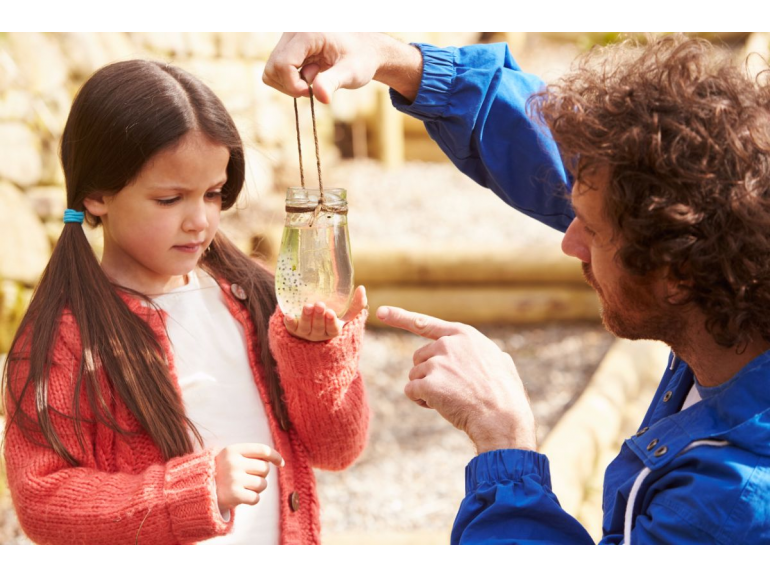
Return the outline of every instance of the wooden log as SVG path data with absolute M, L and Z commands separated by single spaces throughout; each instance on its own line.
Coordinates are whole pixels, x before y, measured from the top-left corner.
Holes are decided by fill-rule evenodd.
M 549 457 L 554 492 L 565 510 L 583 522 L 594 539 L 601 538 L 601 485 L 605 468 L 619 451 L 623 440 L 633 434 L 644 415 L 667 361 L 669 350 L 663 343 L 652 341 L 630 341 L 619 339 L 612 346 L 592 377 L 586 389 L 577 401 L 551 431 L 539 450 Z
M 364 245 L 353 247 L 353 257 L 356 282 L 370 286 L 386 284 L 405 284 L 414 285 L 437 284 L 513 284 L 524 283 L 547 284 L 553 283 L 586 286 L 578 259 L 567 257 L 556 247 L 535 247 L 522 249 L 485 248 L 461 246 L 432 245 L 412 247 L 373 245 Z
M 594 291 L 587 287 L 560 287 L 544 285 L 512 286 L 429 286 L 417 287 L 372 285 L 367 290 L 371 314 L 368 321 L 375 326 L 383 326 L 375 314 L 377 308 L 384 305 L 395 306 L 451 321 L 471 324 L 490 323 L 515 323 L 527 324 L 554 321 L 599 320 L 599 303 Z
M 474 247 L 441 243 L 417 245 L 406 245 L 375 243 L 358 243 L 352 247 L 355 281 L 366 286 L 385 285 L 428 285 L 441 284 L 478 285 L 535 284 L 560 284 L 586 287 L 579 261 L 563 254 L 558 247 L 550 246 L 538 246 L 519 248 Z M 273 226 L 253 238 L 251 247 L 261 254 L 268 265 L 274 268 L 281 240 L 282 226 Z

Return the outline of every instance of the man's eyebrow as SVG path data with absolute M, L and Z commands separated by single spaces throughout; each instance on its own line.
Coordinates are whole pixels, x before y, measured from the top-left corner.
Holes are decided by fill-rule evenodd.
M 171 183 L 167 184 L 160 184 L 149 187 L 153 190 L 170 190 L 184 192 L 190 192 L 194 190 L 178 184 Z M 226 178 L 216 183 L 209 188 L 222 186 L 228 182 Z
M 585 218 L 583 214 L 579 211 L 570 198 L 570 201 L 571 207 L 577 218 L 581 220 L 582 221 L 584 225 L 588 226 L 589 228 L 593 228 L 593 226 L 588 219 Z

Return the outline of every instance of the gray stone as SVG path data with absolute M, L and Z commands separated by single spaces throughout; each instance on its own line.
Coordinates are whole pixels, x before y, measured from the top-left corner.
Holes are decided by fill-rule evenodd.
M 257 149 L 245 147 L 246 167 L 245 183 L 237 204 L 238 206 L 249 205 L 253 205 L 259 202 L 261 198 L 272 197 L 274 192 L 275 183 L 274 174 L 274 167 L 269 157 Z
M 183 34 L 186 45 L 190 54 L 194 57 L 212 58 L 216 56 L 217 52 L 217 38 L 215 33 L 209 32 L 185 32 Z
M 27 126 L 19 122 L 0 122 L 0 178 L 8 179 L 21 186 L 27 187 L 40 181 L 42 170 L 40 154 L 41 146 L 39 139 Z
M 25 195 L 30 204 L 41 221 L 60 221 L 63 217 L 67 204 L 66 193 L 63 187 L 49 186 L 43 186 L 41 187 L 34 187 L 26 191 Z
M 62 51 L 68 61 L 70 69 L 75 77 L 82 79 L 86 78 L 109 61 L 108 54 L 99 38 L 99 34 L 92 32 L 69 32 L 57 34 L 57 38 L 60 43 Z
M 188 52 L 184 36 L 182 32 L 142 32 L 138 33 L 131 33 L 131 38 L 137 46 L 141 46 L 147 49 L 153 54 L 167 56 L 186 56 Z
M 239 37 L 240 45 L 240 53 L 243 58 L 256 59 L 266 61 L 280 38 L 282 33 L 278 32 L 248 32 Z
M 7 49 L 7 41 L 0 44 L 0 92 L 4 92 L 10 88 L 20 80 L 20 72 L 16 63 Z
M 255 98 L 254 64 L 236 60 L 198 59 L 192 59 L 184 66 L 185 70 L 193 74 L 211 88 L 223 102 L 231 114 L 240 112 L 251 111 Z
M 7 120 L 13 120 L 28 121 L 33 118 L 33 108 L 31 100 L 31 96 L 28 92 L 18 89 L 11 89 L 4 91 L 0 91 L 0 121 Z
M 42 167 L 42 171 L 39 183 L 43 185 L 52 185 L 65 186 L 65 181 L 64 174 L 59 157 L 58 140 L 49 139 L 42 142 L 42 148 L 41 157 Z
M 57 221 L 48 221 L 44 223 L 45 228 L 51 248 L 53 249 L 62 233 L 64 225 L 63 220 L 59 220 Z
M 58 141 L 63 132 L 73 99 L 68 90 L 63 85 L 57 89 L 53 89 L 44 95 L 37 97 L 32 100 L 32 106 L 34 110 L 36 122 L 43 126 L 48 136 L 54 138 Z
M 0 182 L 0 205 L 3 209 L 0 213 L 0 278 L 12 280 L 30 285 L 35 284 L 46 265 L 50 256 L 50 244 L 44 227 L 21 191 L 8 182 Z
M 8 37 L 9 41 L 9 50 L 20 71 L 25 87 L 33 92 L 42 94 L 60 87 L 67 81 L 69 72 L 68 67 L 57 44 L 51 35 L 44 33 L 37 33 L 11 32 Z
M 107 62 L 114 62 L 144 57 L 144 52 L 140 49 L 138 45 L 134 44 L 127 33 L 119 32 L 110 32 L 108 33 L 99 33 L 98 37 L 106 53 Z
M 240 40 L 239 36 L 246 33 L 232 32 L 223 32 L 218 34 L 219 46 L 219 57 L 226 59 L 236 59 L 239 57 L 240 47 Z

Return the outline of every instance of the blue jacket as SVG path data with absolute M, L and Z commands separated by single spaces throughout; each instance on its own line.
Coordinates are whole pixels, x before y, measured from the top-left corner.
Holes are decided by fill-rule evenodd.
M 753 360 L 729 381 L 716 388 L 697 387 L 703 400 L 683 411 L 679 410 L 693 383 L 693 372 L 684 362 L 672 356 L 639 431 L 624 442 L 619 454 L 606 470 L 603 497 L 603 544 L 726 543 L 770 543 L 770 352 Z M 538 78 L 521 71 L 504 44 L 444 49 L 419 44 L 424 60 L 423 78 L 417 98 L 411 105 L 395 92 L 390 93 L 397 109 L 423 120 L 429 133 L 460 170 L 497 194 L 510 205 L 563 232 L 574 217 L 565 193 L 571 187 L 556 146 L 546 130 L 526 116 L 526 99 L 544 85 Z M 452 531 L 451 543 L 562 543 L 587 544 L 593 542 L 583 527 L 561 508 L 551 488 L 548 457 L 535 452 L 509 449 L 484 453 L 471 460 L 466 469 L 466 493 Z

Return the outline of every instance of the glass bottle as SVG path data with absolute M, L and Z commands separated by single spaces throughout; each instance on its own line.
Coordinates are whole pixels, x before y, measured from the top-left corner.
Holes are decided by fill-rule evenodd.
M 340 317 L 346 313 L 350 305 L 354 288 L 352 260 L 349 245 L 346 191 L 342 189 L 324 189 L 324 204 L 319 208 L 320 190 L 292 187 L 287 190 L 286 203 L 286 217 L 278 259 L 275 278 L 278 303 L 283 313 L 299 317 L 304 304 L 322 302 Z

